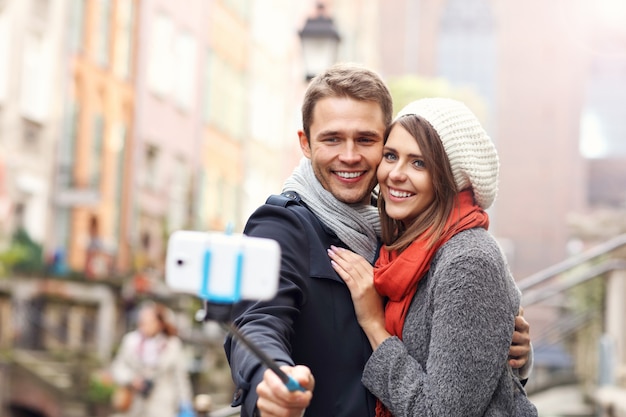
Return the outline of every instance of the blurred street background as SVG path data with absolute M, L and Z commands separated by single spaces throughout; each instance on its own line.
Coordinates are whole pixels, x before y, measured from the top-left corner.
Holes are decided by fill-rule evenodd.
M 520 288 L 535 352 L 535 365 L 527 389 L 542 416 L 626 416 L 626 37 L 626 0 L 178 0 L 0 0 L 0 416 L 82 417 L 110 415 L 111 380 L 107 369 L 123 334 L 134 326 L 136 307 L 144 299 L 161 300 L 175 311 L 196 395 L 210 395 L 212 416 L 227 415 L 233 386 L 222 348 L 223 333 L 216 325 L 194 322 L 194 313 L 202 306 L 196 298 L 174 293 L 163 283 L 167 239 L 175 229 L 224 230 L 230 223 L 239 233 L 252 211 L 280 188 L 301 157 L 296 133 L 300 126 L 300 104 L 309 78 L 334 62 L 358 62 L 380 73 L 391 88 L 396 112 L 409 101 L 426 96 L 449 96 L 465 101 L 479 116 L 499 150 L 501 165 L 499 194 L 491 213 L 491 231 L 501 243 Z

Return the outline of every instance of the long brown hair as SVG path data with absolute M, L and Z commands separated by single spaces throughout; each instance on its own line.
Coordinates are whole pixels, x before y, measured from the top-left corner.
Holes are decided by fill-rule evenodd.
M 161 332 L 167 336 L 176 336 L 178 333 L 177 329 L 173 321 L 173 313 L 169 308 L 162 304 L 157 302 L 150 301 L 142 304 L 139 311 L 146 309 L 151 309 L 154 313 L 156 318 L 159 323 L 161 328 Z
M 429 247 L 433 245 L 440 237 L 449 216 L 454 207 L 457 190 L 449 160 L 439 136 L 436 131 L 427 120 L 416 115 L 406 115 L 394 121 L 386 130 L 384 139 L 386 143 L 392 128 L 396 125 L 402 126 L 416 141 L 420 149 L 425 165 L 431 176 L 434 194 L 434 200 L 423 212 L 418 215 L 408 227 L 401 222 L 388 216 L 385 209 L 385 202 L 382 196 L 378 199 L 378 208 L 381 219 L 382 239 L 388 250 L 401 252 L 419 237 L 428 239 Z

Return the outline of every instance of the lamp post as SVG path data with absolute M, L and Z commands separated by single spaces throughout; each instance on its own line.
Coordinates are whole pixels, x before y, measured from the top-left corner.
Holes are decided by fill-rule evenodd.
M 308 19 L 299 34 L 301 41 L 305 70 L 305 78 L 309 82 L 314 76 L 323 71 L 337 60 L 338 48 L 340 40 L 340 36 L 334 24 L 333 20 L 325 15 L 325 7 L 322 2 L 318 2 L 316 16 Z

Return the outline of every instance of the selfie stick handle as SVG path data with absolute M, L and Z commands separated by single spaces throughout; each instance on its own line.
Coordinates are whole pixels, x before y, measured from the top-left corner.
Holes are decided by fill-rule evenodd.
M 270 369 L 278 376 L 285 385 L 289 391 L 305 391 L 305 389 L 293 378 L 280 369 L 277 363 L 268 356 L 253 343 L 244 336 L 234 324 L 229 323 L 228 327 L 231 333 L 240 341 Z
M 204 310 L 199 310 L 196 314 L 196 321 L 215 320 L 219 322 L 238 340 L 244 344 L 265 366 L 273 371 L 281 380 L 290 391 L 305 391 L 305 389 L 293 378 L 280 369 L 277 363 L 273 360 L 264 352 L 244 335 L 229 319 L 232 306 L 231 304 L 214 303 L 204 300 Z
M 203 280 L 199 295 L 205 302 L 205 307 L 204 311 L 199 311 L 199 320 L 206 320 L 211 319 L 216 320 L 222 323 L 227 323 L 228 330 L 254 354 L 263 364 L 274 372 L 281 380 L 285 384 L 289 391 L 305 391 L 305 389 L 293 378 L 280 369 L 276 362 L 272 359 L 253 343 L 244 336 L 240 331 L 229 319 L 232 303 L 240 299 L 242 275 L 243 253 L 239 252 L 236 257 L 235 278 L 235 284 L 233 289 L 233 293 L 228 296 L 215 297 L 209 290 L 209 281 L 211 258 L 211 251 L 207 250 L 204 255 L 203 264 Z M 233 225 L 229 221 L 224 234 L 229 235 L 232 233 Z

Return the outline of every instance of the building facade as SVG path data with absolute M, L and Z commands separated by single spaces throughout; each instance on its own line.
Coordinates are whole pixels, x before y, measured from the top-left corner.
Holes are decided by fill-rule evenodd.
M 141 271 L 149 269 L 162 270 L 166 248 L 166 239 L 173 230 L 192 227 L 197 203 L 194 186 L 200 168 L 203 145 L 202 103 L 204 86 L 203 69 L 206 65 L 211 2 L 196 0 L 186 2 L 186 8 L 165 0 L 141 1 L 138 24 L 139 46 L 136 53 L 137 64 L 135 82 L 136 99 L 133 144 L 132 171 L 125 178 L 129 185 L 131 204 L 129 209 L 130 229 L 127 238 L 132 248 L 131 270 Z
M 132 130 L 134 117 L 134 66 L 135 18 L 136 0 L 106 0 L 98 1 L 68 0 L 67 28 L 63 68 L 65 79 L 63 94 L 56 99 L 64 108 L 64 125 L 57 144 L 55 166 L 54 197 L 50 215 L 55 220 L 49 231 L 48 250 L 71 270 L 84 272 L 94 278 L 105 278 L 117 268 L 116 259 L 123 259 L 128 248 L 125 244 L 129 225 L 126 210 L 129 204 L 128 189 L 122 178 L 129 172 Z
M 381 7 L 381 72 L 390 78 L 406 74 L 445 79 L 457 88 L 470 88 L 486 102 L 487 111 L 483 123 L 498 147 L 501 163 L 499 194 L 491 213 L 493 233 L 501 240 L 515 277 L 520 279 L 567 257 L 570 234 L 566 220 L 568 213 L 583 211 L 586 206 L 586 163 L 579 151 L 580 121 L 588 75 L 589 55 L 574 42 L 565 22 L 579 22 L 585 14 L 579 1 L 565 8 L 562 1 L 523 4 L 485 0 L 426 0 L 416 1 L 395 0 L 387 7 Z M 580 27 L 579 33 L 588 33 L 588 28 Z
M 53 198 L 54 157 L 58 137 L 63 127 L 63 110 L 56 100 L 62 93 L 65 78 L 62 68 L 65 63 L 64 57 L 66 1 L 10 1 L 0 1 L 0 172 L 0 242 L 5 242 L 18 228 L 23 228 L 34 241 L 43 242 L 50 224 L 48 208 Z

